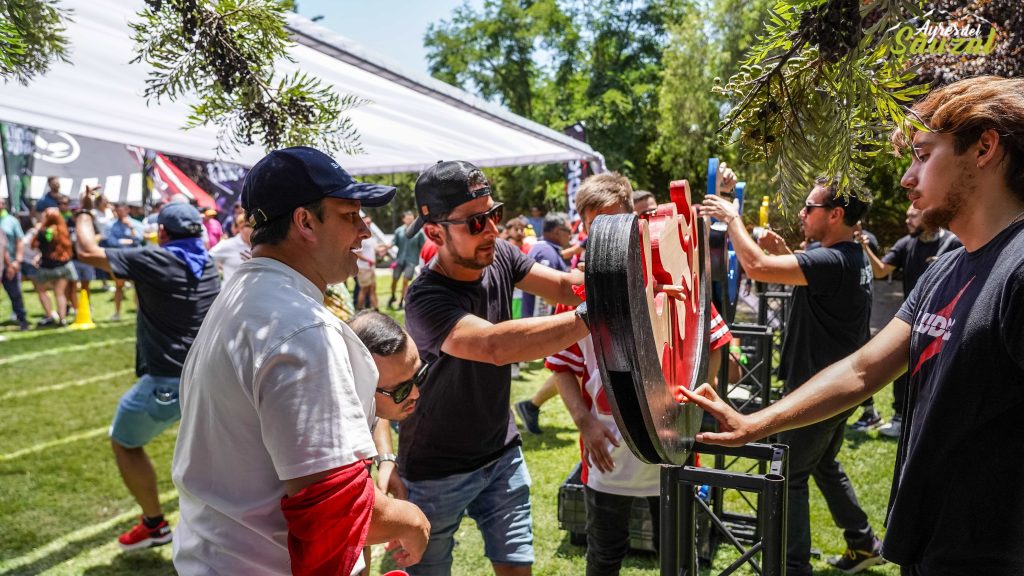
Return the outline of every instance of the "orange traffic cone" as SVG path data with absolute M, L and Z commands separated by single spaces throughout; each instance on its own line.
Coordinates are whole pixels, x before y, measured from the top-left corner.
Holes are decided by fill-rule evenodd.
M 96 327 L 92 320 L 88 292 L 84 289 L 80 289 L 79 304 L 76 317 L 74 322 L 67 327 L 72 330 L 85 330 L 92 329 Z

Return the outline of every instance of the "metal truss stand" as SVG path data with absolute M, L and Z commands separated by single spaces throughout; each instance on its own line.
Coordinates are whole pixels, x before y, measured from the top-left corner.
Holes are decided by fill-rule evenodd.
M 772 329 L 775 333 L 773 356 L 781 357 L 781 350 L 787 327 L 792 301 L 792 293 L 788 291 L 766 291 L 759 294 L 758 324 Z
M 743 342 L 742 356 L 736 356 L 730 359 L 729 347 L 722 347 L 723 360 L 718 375 L 718 382 L 726 382 L 723 397 L 738 411 L 746 414 L 765 408 L 774 401 L 771 386 L 771 378 L 774 361 L 774 333 L 772 329 L 763 325 L 747 324 L 733 324 L 730 329 L 733 336 Z M 739 368 L 739 377 L 734 381 L 730 381 L 729 374 L 731 362 Z
M 698 508 L 708 516 L 716 532 L 735 547 L 741 556 L 720 572 L 711 572 L 723 576 L 734 573 L 741 565 L 749 564 L 755 573 L 764 576 L 785 576 L 787 481 L 788 448 L 782 445 L 752 444 L 737 448 L 732 448 L 696 443 L 693 452 L 759 460 L 766 464 L 766 473 L 752 474 L 697 467 L 691 465 L 663 467 L 661 473 L 660 551 L 662 576 L 698 576 L 697 529 Z M 728 526 L 697 493 L 699 487 L 705 485 L 717 490 L 728 489 L 757 493 L 758 497 L 756 520 L 756 539 L 747 549 Z

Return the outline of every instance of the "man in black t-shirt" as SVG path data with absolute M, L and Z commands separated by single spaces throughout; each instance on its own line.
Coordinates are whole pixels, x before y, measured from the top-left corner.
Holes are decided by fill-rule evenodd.
M 738 258 L 748 276 L 755 281 L 794 285 L 791 311 L 783 344 L 779 377 L 785 380 L 785 392 L 790 394 L 823 368 L 853 352 L 868 340 L 871 299 L 871 270 L 863 251 L 853 240 L 855 227 L 869 205 L 855 197 L 839 195 L 833 180 L 819 177 L 799 214 L 806 237 L 818 240 L 821 246 L 798 254 L 766 255 L 747 232 L 734 204 L 719 196 L 707 195 L 701 212 L 725 222 Z M 781 433 L 778 442 L 789 445 L 787 573 L 796 576 L 811 575 L 810 555 L 811 541 L 808 480 L 813 477 L 823 495 L 837 525 L 843 529 L 848 549 L 844 555 L 829 562 L 841 570 L 852 573 L 881 562 L 880 545 L 864 512 L 859 505 L 852 484 L 836 458 L 842 446 L 846 421 L 851 412 L 851 408 L 819 423 Z
M 905 418 L 899 442 L 882 556 L 900 565 L 903 576 L 1016 576 L 1024 573 L 1024 518 L 1024 427 L 1019 422 L 1024 409 L 1024 99 L 1024 80 L 990 76 L 965 79 L 937 89 L 913 106 L 912 117 L 930 131 L 905 126 L 911 141 L 898 129 L 893 138 L 898 148 L 912 147 L 914 157 L 901 182 L 926 225 L 945 227 L 957 235 L 964 247 L 943 255 L 925 272 L 896 317 L 863 348 L 828 368 L 774 405 L 752 415 L 740 415 L 728 407 L 708 385 L 684 395 L 717 417 L 722 432 L 697 435 L 699 441 L 735 445 L 828 418 L 851 408 L 905 371 L 911 372 Z
M 488 181 L 480 170 L 465 161 L 440 162 L 420 175 L 414 188 L 420 217 L 406 231 L 411 236 L 422 227 L 427 237 L 439 246 L 437 255 L 410 286 L 406 299 L 406 328 L 418 346 L 422 361 L 431 365 L 420 389 L 418 408 L 400 427 L 399 473 L 408 487 L 409 500 L 421 508 L 431 523 L 430 541 L 420 563 L 407 569 L 412 575 L 450 575 L 455 532 L 467 512 L 476 522 L 483 535 L 485 551 L 497 575 L 530 575 L 533 561 L 529 479 L 510 405 L 511 363 L 536 359 L 559 351 L 589 334 L 581 313 L 511 320 L 512 294 L 515 287 L 556 302 L 577 305 L 580 301 L 570 288 L 584 280 L 581 271 L 563 272 L 536 265 L 516 248 L 497 237 L 502 215 L 501 204 L 494 201 Z
M 185 203 L 169 203 L 159 214 L 158 247 L 106 250 L 98 245 L 92 221 L 92 189 L 87 189 L 82 198 L 80 211 L 75 215 L 77 234 L 77 258 L 87 264 L 113 273 L 116 278 L 133 280 L 140 303 L 136 331 L 136 374 L 140 379 L 121 398 L 110 431 L 112 449 L 124 482 L 142 509 L 141 521 L 118 539 L 121 549 L 130 550 L 167 544 L 172 538 L 171 530 L 163 516 L 158 495 L 156 472 L 143 446 L 180 418 L 178 395 L 182 366 L 203 320 L 220 289 L 217 271 L 203 244 L 201 216 L 196 209 Z
M 961 247 L 959 239 L 950 231 L 937 226 L 927 226 L 923 223 L 920 210 L 909 205 L 906 214 L 907 235 L 899 239 L 881 259 L 876 256 L 877 245 L 872 245 L 863 237 L 858 237 L 872 266 L 873 274 L 876 279 L 884 278 L 899 268 L 903 271 L 902 286 L 905 300 L 909 296 L 921 277 L 932 262 L 945 253 Z M 894 415 L 890 422 L 879 429 L 879 433 L 885 436 L 894 438 L 899 437 L 902 427 L 908 379 L 908 374 L 904 373 L 893 382 L 893 400 Z

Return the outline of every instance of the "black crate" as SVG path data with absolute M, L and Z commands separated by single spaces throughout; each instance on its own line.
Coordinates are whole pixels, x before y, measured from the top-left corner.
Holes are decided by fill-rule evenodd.
M 581 466 L 578 462 L 566 480 L 560 487 L 558 493 L 558 519 L 560 528 L 569 532 L 570 544 L 586 546 L 586 513 L 584 497 L 584 489 L 581 479 Z M 631 511 L 630 526 L 630 546 L 633 550 L 655 552 L 653 523 L 646 498 L 634 497 Z
M 581 464 L 577 463 L 566 480 L 560 487 L 558 493 L 558 519 L 560 529 L 568 531 L 571 545 L 586 546 L 586 514 L 584 496 L 584 489 L 581 479 Z M 656 552 L 654 537 L 654 526 L 646 499 L 635 496 L 632 506 L 630 524 L 630 548 L 637 551 Z M 697 527 L 697 554 L 702 567 L 710 566 L 714 551 L 718 543 L 718 536 L 712 525 L 710 517 L 699 508 Z

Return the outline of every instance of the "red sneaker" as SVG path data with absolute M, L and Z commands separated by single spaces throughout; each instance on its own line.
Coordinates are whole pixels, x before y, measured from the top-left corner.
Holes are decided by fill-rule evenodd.
M 151 529 L 147 527 L 141 519 L 133 528 L 123 534 L 117 539 L 122 550 L 134 550 L 154 547 L 166 544 L 172 541 L 172 532 L 170 526 L 166 521 L 162 521 L 157 527 Z

